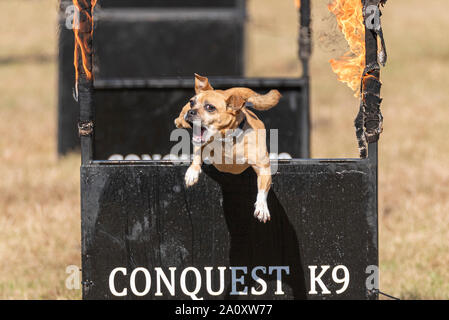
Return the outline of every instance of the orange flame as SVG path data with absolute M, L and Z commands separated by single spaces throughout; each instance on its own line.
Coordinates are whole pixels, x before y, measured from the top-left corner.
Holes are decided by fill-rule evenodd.
M 300 9 L 301 5 L 301 0 L 295 0 L 295 5 L 297 9 Z
M 338 80 L 348 85 L 351 89 L 355 91 L 356 98 L 359 93 L 361 79 L 365 66 L 365 33 L 362 0 L 334 0 L 328 7 L 329 11 L 333 13 L 336 17 L 338 25 L 348 43 L 350 50 L 338 59 L 332 59 L 329 61 L 333 70 L 337 75 Z
M 74 19 L 74 33 L 75 39 L 74 62 L 75 69 L 76 87 L 77 87 L 79 76 L 79 70 L 78 66 L 80 53 L 81 56 L 84 72 L 88 80 L 92 80 L 92 68 L 90 59 L 88 57 L 91 53 L 91 47 L 88 43 L 89 39 L 92 39 L 93 35 L 93 10 L 98 0 L 91 0 L 91 6 L 92 10 L 86 14 L 87 21 L 82 22 L 91 25 L 91 30 L 90 35 L 79 31 L 82 27 L 80 20 L 77 25 L 76 16 Z M 82 8 L 86 8 L 88 5 L 88 0 L 73 0 L 73 4 L 78 8 L 78 12 L 80 12 Z M 84 5 L 82 6 L 80 5 L 80 1 Z

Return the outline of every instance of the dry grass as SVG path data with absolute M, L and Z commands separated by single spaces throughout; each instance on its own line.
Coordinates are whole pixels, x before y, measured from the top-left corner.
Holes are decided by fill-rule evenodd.
M 449 277 L 447 266 L 449 262 L 449 169 L 448 165 L 449 155 L 449 110 L 447 106 L 449 95 L 444 79 L 449 70 L 449 45 L 445 31 L 449 26 L 449 21 L 442 10 L 447 3 L 443 0 L 427 1 L 424 7 L 420 0 L 394 0 L 388 2 L 384 10 L 383 22 L 389 55 L 389 63 L 382 73 L 383 86 L 382 93 L 383 98 L 384 130 L 380 143 L 379 194 L 381 290 L 402 298 L 419 299 L 449 299 Z M 325 7 L 327 0 L 314 0 L 314 53 L 312 61 L 312 152 L 314 157 L 357 157 L 357 152 L 352 121 L 358 109 L 358 102 L 352 96 L 350 89 L 336 82 L 335 77 L 326 61 L 345 52 L 344 43 L 337 31 L 335 23 Z M 270 27 L 276 30 L 276 35 L 267 33 L 262 18 L 253 25 L 256 40 L 264 38 L 274 44 L 267 47 L 262 40 L 252 42 L 251 57 L 258 59 L 249 71 L 253 74 L 270 74 L 277 64 L 283 61 L 282 67 L 277 68 L 276 75 L 296 75 L 297 71 L 294 42 L 296 35 L 292 30 L 295 22 L 295 15 L 291 8 L 282 8 L 286 14 L 276 16 L 290 27 L 288 28 L 279 21 L 269 21 Z M 271 16 L 279 2 L 264 1 L 252 0 L 252 8 L 260 12 L 259 16 Z M 263 54 L 270 51 L 270 60 L 265 64 Z M 283 2 L 283 6 L 289 7 L 288 2 Z
M 449 299 L 449 275 L 446 270 L 449 263 L 449 188 L 449 134 L 447 130 L 449 124 L 448 93 L 444 80 L 449 71 L 449 45 L 445 31 L 449 26 L 445 13 L 446 0 L 430 0 L 423 6 L 420 0 L 393 0 L 385 7 L 383 21 L 391 61 L 382 72 L 385 126 L 380 145 L 380 238 L 381 286 L 384 291 L 402 298 Z M 0 42 L 0 59 L 9 56 L 45 55 L 51 58 L 49 62 L 0 64 L 0 114 L 3 124 L 0 128 L 0 229 L 0 298 L 80 298 L 80 292 L 64 289 L 66 265 L 80 265 L 79 155 L 72 155 L 58 160 L 56 154 L 56 17 L 56 0 L 38 0 L 28 1 L 10 0 L 0 2 L 0 15 L 3 27 Z M 326 61 L 344 52 L 344 43 L 325 7 L 327 0 L 314 0 L 315 51 L 312 62 L 312 85 L 313 157 L 355 157 L 357 152 L 352 123 L 358 104 L 349 89 L 337 82 Z M 248 75 L 300 75 L 296 55 L 296 14 L 292 1 L 250 0 Z
M 1 57 L 42 55 L 50 57 L 50 62 L 36 63 L 31 59 L 26 63 L 12 63 L 0 65 L 0 93 L 1 99 L 0 114 L 3 124 L 0 128 L 0 177 L 0 298 L 6 299 L 15 298 L 35 299 L 60 298 L 79 298 L 81 293 L 74 291 L 69 291 L 64 287 L 66 265 L 80 265 L 79 157 L 74 155 L 58 161 L 56 154 L 56 60 L 57 48 L 56 17 L 56 1 L 0 1 L 0 18 L 4 28 L 0 39 Z

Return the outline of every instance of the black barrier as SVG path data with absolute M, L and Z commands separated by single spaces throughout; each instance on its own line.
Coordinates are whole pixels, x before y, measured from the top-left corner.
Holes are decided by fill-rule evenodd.
M 194 94 L 193 88 L 194 84 L 193 79 L 165 79 L 117 80 L 95 80 L 95 112 L 96 116 L 95 120 L 97 131 L 95 138 L 95 159 L 104 160 L 115 154 L 126 156 L 132 154 L 140 156 L 144 154 L 157 154 L 168 155 L 176 142 L 170 142 L 170 136 L 173 130 L 173 120 L 179 113 L 181 108 Z M 258 92 L 267 92 L 273 88 L 279 89 L 283 96 L 279 104 L 274 108 L 266 112 L 255 112 L 264 122 L 267 129 L 277 129 L 278 150 L 269 150 L 278 153 L 285 152 L 295 157 L 304 158 L 309 155 L 309 110 L 307 100 L 307 81 L 303 79 L 267 79 L 245 78 L 212 78 L 208 79 L 216 89 L 234 87 L 249 87 Z
M 96 161 L 81 168 L 81 177 L 83 194 L 82 207 L 84 299 L 118 299 L 126 288 L 126 298 L 165 299 L 190 299 L 192 290 L 201 281 L 200 290 L 194 296 L 206 299 L 374 299 L 377 295 L 367 290 L 366 283 L 373 271 L 369 266 L 378 266 L 377 250 L 376 161 L 355 159 L 351 160 L 303 160 L 281 161 L 268 197 L 268 206 L 273 219 L 265 225 L 252 217 L 257 192 L 256 176 L 251 168 L 240 175 L 221 174 L 212 166 L 203 166 L 204 174 L 197 185 L 187 189 L 182 182 L 188 165 L 178 165 L 168 162 L 120 163 Z M 170 280 L 173 271 L 174 290 L 171 294 L 154 268 L 159 268 Z M 151 290 L 141 297 L 133 293 L 130 282 L 135 283 L 136 292 L 142 292 L 150 280 Z M 148 279 L 141 270 L 135 281 L 129 276 L 139 267 L 145 268 L 150 275 Z M 222 282 L 223 290 L 215 296 L 207 292 L 208 285 L 218 292 Z M 189 277 L 183 290 L 181 280 L 184 271 Z M 225 267 L 224 278 L 220 281 L 220 267 Z M 207 268 L 213 268 L 210 272 L 212 280 L 207 280 Z M 259 277 L 265 282 L 265 287 L 254 280 Z M 233 286 L 241 276 L 244 282 Z M 162 289 L 158 296 L 158 285 Z M 233 269 L 239 271 L 233 276 Z
M 139 106 L 125 97 L 138 101 L 150 91 L 162 101 L 169 95 L 161 91 L 166 90 L 180 100 L 192 85 L 191 80 L 155 79 L 93 81 L 81 73 L 80 84 L 80 105 L 81 111 L 80 132 L 82 137 L 81 198 L 83 299 L 377 299 L 378 278 L 377 173 L 377 141 L 371 142 L 368 147 L 368 157 L 364 159 L 297 159 L 273 161 L 273 183 L 267 201 L 273 219 L 265 224 L 258 222 L 253 216 L 256 193 L 256 177 L 251 168 L 239 175 L 219 173 L 213 166 L 205 164 L 198 184 L 188 189 L 183 185 L 187 164 L 169 161 L 106 161 L 97 155 L 108 153 L 101 146 L 105 131 L 114 129 L 108 127 L 107 110 L 92 99 L 120 100 L 124 108 L 132 106 L 128 113 Z M 302 0 L 301 14 L 300 53 L 306 75 L 296 80 L 276 79 L 217 78 L 218 87 L 243 84 L 253 88 L 279 88 L 293 104 L 308 106 L 309 78 L 307 73 L 310 48 L 310 0 Z M 167 109 L 167 115 L 148 117 L 156 119 L 150 140 L 159 148 L 166 148 L 164 142 L 156 139 L 166 133 L 165 121 L 170 119 L 170 126 L 179 111 Z M 308 122 L 308 112 L 301 121 L 301 112 L 288 115 L 295 120 L 280 127 L 285 133 L 294 132 L 302 121 Z M 373 52 L 377 54 L 377 45 L 371 31 L 367 30 L 367 65 L 372 65 Z M 285 148 L 294 154 L 301 151 L 295 136 L 287 137 Z M 292 103 L 284 101 L 267 122 L 277 126 L 274 115 L 285 113 Z M 131 131 L 140 119 L 126 118 L 123 127 Z
M 244 76 L 244 38 L 245 0 L 225 1 L 204 1 L 200 0 L 174 1 L 143 0 L 139 1 L 120 0 L 112 1 L 98 1 L 95 11 L 94 72 L 96 80 L 106 80 L 118 78 L 177 77 L 192 77 L 194 72 L 211 76 Z M 74 96 L 73 54 L 74 50 L 73 30 L 69 28 L 73 19 L 73 10 L 72 1 L 61 1 L 59 25 L 59 72 L 58 113 L 58 154 L 62 155 L 79 148 L 79 139 L 76 134 L 76 127 L 79 117 L 79 111 Z M 113 145 L 103 145 L 104 148 L 126 147 L 126 140 L 133 139 L 129 136 L 123 140 L 115 139 Z M 116 121 L 120 121 L 120 115 L 113 112 L 109 117 Z M 99 100 L 95 105 L 102 106 L 104 101 Z M 213 46 L 208 36 L 213 34 Z M 202 48 L 208 48 L 207 55 Z

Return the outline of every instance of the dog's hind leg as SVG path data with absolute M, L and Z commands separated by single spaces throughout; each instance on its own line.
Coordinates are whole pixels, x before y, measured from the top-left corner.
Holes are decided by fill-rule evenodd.
M 267 201 L 268 193 L 271 187 L 272 178 L 271 177 L 271 169 L 269 164 L 265 167 L 259 167 L 254 165 L 253 168 L 257 175 L 257 180 L 258 190 L 257 199 L 255 204 L 255 208 L 254 215 L 259 221 L 265 223 L 271 219 L 270 213 L 268 208 Z

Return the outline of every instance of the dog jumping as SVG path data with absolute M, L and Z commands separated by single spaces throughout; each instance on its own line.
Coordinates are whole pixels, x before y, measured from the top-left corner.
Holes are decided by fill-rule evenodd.
M 277 105 L 281 97 L 279 90 L 271 90 L 266 94 L 259 94 L 248 88 L 237 87 L 224 90 L 215 90 L 209 82 L 208 78 L 195 74 L 195 94 L 183 108 L 175 123 L 177 128 L 193 129 L 192 142 L 194 146 L 193 153 L 193 160 L 185 175 L 185 182 L 187 187 L 193 186 L 198 181 L 205 153 L 212 163 L 219 171 L 234 174 L 240 174 L 250 166 L 254 169 L 257 176 L 258 193 L 255 205 L 254 216 L 260 221 L 265 223 L 270 220 L 270 214 L 267 203 L 267 198 L 271 185 L 271 172 L 270 161 L 266 143 L 266 130 L 264 124 L 249 108 L 253 108 L 261 111 L 268 110 Z M 226 142 L 232 141 L 231 147 L 226 147 Z

